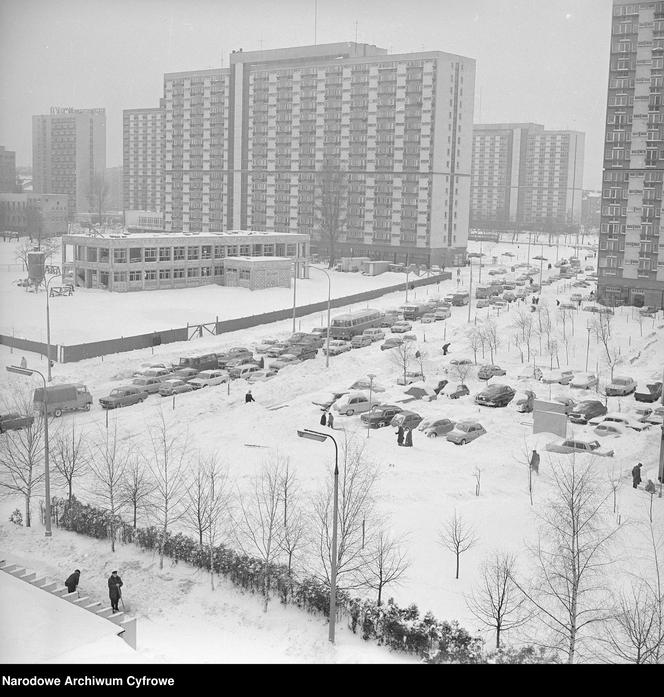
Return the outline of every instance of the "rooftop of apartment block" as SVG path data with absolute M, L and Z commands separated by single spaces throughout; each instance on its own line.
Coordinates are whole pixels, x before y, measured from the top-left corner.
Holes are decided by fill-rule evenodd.
M 153 239 L 171 240 L 175 239 L 208 238 L 223 238 L 256 237 L 271 238 L 286 237 L 308 238 L 308 234 L 300 233 L 265 231 L 239 230 L 231 230 L 222 232 L 150 232 L 134 233 L 111 231 L 96 231 L 92 234 L 84 232 L 71 233 L 66 237 L 93 239 L 110 239 L 131 238 L 132 240 Z

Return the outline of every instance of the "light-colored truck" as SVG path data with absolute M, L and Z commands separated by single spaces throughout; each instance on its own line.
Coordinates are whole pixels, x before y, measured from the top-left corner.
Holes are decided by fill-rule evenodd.
M 59 417 L 65 412 L 83 410 L 89 410 L 93 401 L 92 396 L 85 385 L 80 383 L 46 386 L 46 396 L 44 393 L 44 388 L 37 388 L 34 393 L 33 400 L 34 408 L 38 411 L 43 413 L 43 406 L 45 400 L 46 402 L 48 415 L 53 415 Z

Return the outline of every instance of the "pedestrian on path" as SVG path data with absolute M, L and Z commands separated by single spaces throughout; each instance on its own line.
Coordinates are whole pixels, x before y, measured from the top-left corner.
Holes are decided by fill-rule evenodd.
M 326 412 L 323 412 L 320 419 L 320 425 L 322 426 L 326 426 L 326 420 L 327 422 L 326 416 Z
M 20 367 L 23 368 L 27 368 L 27 361 L 24 355 L 21 359 L 20 363 Z
M 642 463 L 638 463 L 632 470 L 633 486 L 636 489 L 641 482 L 641 473 Z
M 114 613 L 119 611 L 118 605 L 121 597 L 121 588 L 123 584 L 121 577 L 118 574 L 117 570 L 114 570 L 108 580 L 109 597 L 111 602 L 113 614 Z
M 249 389 L 245 396 L 245 403 L 255 402 L 255 400 L 250 390 Z
M 408 429 L 406 433 L 404 445 L 406 447 L 411 447 L 413 446 L 412 435 L 412 429 Z
M 447 343 L 442 346 L 443 355 L 448 355 L 448 351 L 450 346 L 450 343 Z
M 400 425 L 396 433 L 397 435 L 397 445 L 399 446 L 403 446 L 404 442 L 404 430 L 402 426 Z
M 72 593 L 76 591 L 79 582 L 80 576 L 81 571 L 77 569 L 66 579 L 65 584 L 69 593 Z
M 334 429 L 334 418 L 332 413 L 328 411 L 327 424 L 328 428 L 333 429 Z

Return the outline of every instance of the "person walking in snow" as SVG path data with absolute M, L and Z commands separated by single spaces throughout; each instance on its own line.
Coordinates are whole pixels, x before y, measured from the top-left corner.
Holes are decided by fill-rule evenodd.
M 249 389 L 245 396 L 245 403 L 255 402 L 255 400 L 250 390 Z
M 398 446 L 403 446 L 404 440 L 404 430 L 402 426 L 400 425 L 396 433 L 397 435 L 397 442 Z
M 20 367 L 23 368 L 27 368 L 27 361 L 24 355 L 21 359 L 20 363 Z
M 408 429 L 406 433 L 404 445 L 406 447 L 411 447 L 413 446 L 412 435 L 412 429 Z
M 65 584 L 69 593 L 72 593 L 76 591 L 79 582 L 80 576 L 81 571 L 77 569 L 66 579 Z
M 332 412 L 328 412 L 327 423 L 328 428 L 333 429 L 334 429 L 334 418 Z
M 118 604 L 121 597 L 121 588 L 123 584 L 121 577 L 118 574 L 117 570 L 114 570 L 108 580 L 109 597 L 111 601 L 112 609 L 114 613 L 119 611 Z
M 556 299 L 556 306 L 560 307 L 558 306 L 560 306 L 560 302 L 559 299 Z
M 447 355 L 450 345 L 450 343 L 447 343 L 442 346 L 443 355 Z
M 324 411 L 321 416 L 320 421 L 320 425 L 322 426 L 326 426 L 326 421 L 327 421 L 326 417 L 327 415 L 325 411 Z
M 633 486 L 636 489 L 641 482 L 641 473 L 642 463 L 638 463 L 632 470 Z

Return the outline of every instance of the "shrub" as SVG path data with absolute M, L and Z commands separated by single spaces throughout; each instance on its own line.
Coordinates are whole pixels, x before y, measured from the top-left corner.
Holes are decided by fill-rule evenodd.
M 23 525 L 23 517 L 21 512 L 17 507 L 11 514 L 9 518 L 10 522 L 16 525 L 21 526 Z

